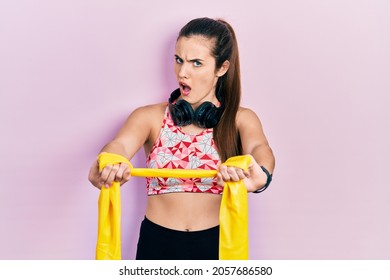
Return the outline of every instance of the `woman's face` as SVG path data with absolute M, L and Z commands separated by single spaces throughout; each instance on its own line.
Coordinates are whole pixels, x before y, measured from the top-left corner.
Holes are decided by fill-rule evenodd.
M 212 56 L 211 51 L 214 45 L 214 40 L 205 38 L 206 37 L 195 35 L 197 36 L 185 37 L 180 37 L 176 43 L 175 62 L 174 68 L 176 77 L 180 87 L 181 94 L 181 98 L 190 103 L 195 110 L 201 103 L 208 101 L 218 104 L 215 92 L 216 85 L 219 77 L 226 73 L 229 64 L 227 61 L 220 69 L 216 69 L 215 64 L 215 58 Z

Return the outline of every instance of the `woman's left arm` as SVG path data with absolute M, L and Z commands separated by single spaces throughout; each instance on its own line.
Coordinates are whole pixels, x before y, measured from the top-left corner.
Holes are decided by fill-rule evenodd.
M 223 184 L 223 181 L 236 181 L 243 179 L 248 191 L 249 192 L 253 192 L 263 189 L 267 182 L 268 177 L 265 171 L 260 167 L 262 166 L 271 174 L 273 174 L 275 165 L 275 159 L 271 148 L 265 135 L 260 121 L 257 115 L 252 110 L 245 108 L 240 108 L 237 115 L 237 127 L 240 134 L 243 155 L 252 155 L 252 161 L 247 172 L 245 172 L 236 168 L 221 166 L 217 176 L 219 184 Z
M 240 108 L 237 117 L 237 125 L 240 135 L 243 154 L 248 154 L 253 156 L 254 161 L 249 168 L 249 176 L 243 180 L 248 180 L 247 185 L 248 191 L 252 192 L 262 188 L 267 183 L 267 175 L 260 166 L 262 166 L 271 174 L 273 174 L 275 166 L 275 159 L 272 150 L 264 133 L 262 125 L 256 113 L 249 109 L 245 108 Z
M 275 165 L 275 159 L 272 150 L 269 145 L 268 141 L 264 133 L 262 125 L 258 117 L 252 110 L 245 108 L 241 108 L 238 113 L 237 120 L 237 125 L 240 135 L 243 150 L 243 154 L 248 154 L 252 155 L 258 164 L 265 167 L 272 175 Z

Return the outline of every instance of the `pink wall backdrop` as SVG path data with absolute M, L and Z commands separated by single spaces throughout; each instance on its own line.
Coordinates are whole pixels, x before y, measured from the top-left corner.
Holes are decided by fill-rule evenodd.
M 0 2 L 0 126 L 2 155 L 0 162 L 1 181 L 0 192 L 0 259 L 93 259 L 97 232 L 97 200 L 99 192 L 88 183 L 87 176 L 90 165 L 103 145 L 112 138 L 132 110 L 142 105 L 164 101 L 176 85 L 173 73 L 173 54 L 176 35 L 180 28 L 192 18 L 204 16 L 226 18 L 235 28 L 239 42 L 242 68 L 243 104 L 258 112 L 277 159 L 277 165 L 274 182 L 266 192 L 260 195 L 250 195 L 250 259 L 390 259 L 390 186 L 388 175 L 390 152 L 390 52 L 390 2 L 377 0 L 286 1 L 179 1 L 83 1 L 15 0 Z M 123 212 L 123 256 L 127 259 L 134 259 L 139 226 L 144 214 L 146 198 L 144 179 L 134 179 L 122 188 Z M 135 166 L 144 166 L 144 154 L 141 150 L 132 161 Z

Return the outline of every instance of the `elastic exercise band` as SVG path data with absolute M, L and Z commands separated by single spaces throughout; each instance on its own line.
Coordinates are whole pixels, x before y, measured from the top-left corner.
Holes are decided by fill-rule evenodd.
M 225 182 L 220 209 L 220 222 L 219 259 L 224 260 L 244 260 L 248 259 L 248 211 L 247 190 L 242 180 L 238 182 Z M 96 249 L 96 260 L 121 260 L 121 233 L 120 222 L 121 216 L 120 183 L 114 181 L 109 188 L 102 186 L 98 203 L 98 237 Z M 202 178 L 215 177 L 218 171 L 216 170 L 197 170 L 175 169 L 161 169 L 133 168 L 130 162 L 124 157 L 116 154 L 108 153 L 101 153 L 98 158 L 100 171 L 106 166 L 121 163 L 129 164 L 131 176 L 174 178 Z M 232 166 L 247 170 L 251 160 L 251 156 L 236 156 L 228 159 L 223 165 Z

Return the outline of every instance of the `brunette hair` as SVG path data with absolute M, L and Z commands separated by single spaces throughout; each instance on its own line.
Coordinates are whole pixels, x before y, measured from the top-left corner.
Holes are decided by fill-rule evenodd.
M 223 162 L 228 158 L 237 155 L 242 154 L 242 150 L 240 138 L 236 123 L 236 116 L 240 105 L 241 95 L 241 85 L 238 47 L 236 37 L 233 28 L 225 21 L 221 19 L 216 20 L 205 17 L 194 19 L 189 22 L 180 30 L 178 38 L 185 37 L 190 37 L 194 35 L 199 35 L 214 40 L 214 46 L 211 52 L 216 61 L 216 69 L 219 69 L 226 60 L 230 61 L 229 69 L 223 76 L 219 78 L 216 87 L 216 96 L 224 110 L 218 125 L 213 130 L 214 139 L 220 156 Z

